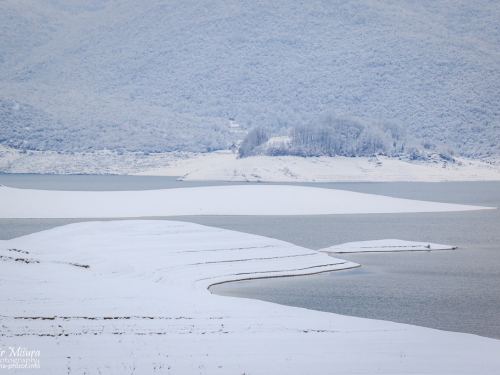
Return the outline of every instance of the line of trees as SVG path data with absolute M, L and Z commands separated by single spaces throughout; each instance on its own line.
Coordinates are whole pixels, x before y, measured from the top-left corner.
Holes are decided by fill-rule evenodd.
M 288 154 L 307 156 L 332 156 L 336 155 L 349 156 L 369 156 L 378 153 L 392 155 L 403 151 L 406 140 L 406 130 L 403 124 L 397 122 L 383 121 L 369 121 L 352 118 L 337 118 L 328 116 L 316 124 L 305 126 L 295 126 L 290 133 L 291 139 L 291 146 Z
M 370 156 L 376 154 L 383 154 L 391 156 L 404 152 L 407 136 L 405 127 L 402 123 L 382 120 L 366 120 L 355 118 L 339 118 L 328 115 L 316 123 L 296 126 L 289 131 L 290 142 L 265 146 L 268 136 L 262 128 L 254 128 L 244 140 L 238 156 L 243 157 L 256 154 L 277 155 L 318 156 L 333 156 L 337 155 L 348 156 Z

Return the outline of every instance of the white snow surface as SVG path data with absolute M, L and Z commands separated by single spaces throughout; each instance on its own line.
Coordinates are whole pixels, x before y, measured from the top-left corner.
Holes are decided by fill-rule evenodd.
M 229 152 L 214 152 L 205 154 L 191 154 L 190 157 L 171 159 L 168 164 L 134 173 L 138 175 L 165 176 L 182 176 L 179 180 L 194 181 L 251 181 L 274 182 L 337 182 L 360 181 L 417 181 L 424 182 L 500 180 L 500 166 L 476 160 L 457 158 L 453 164 L 442 160 L 416 161 L 410 162 L 384 156 L 364 157 L 310 157 L 284 156 L 255 156 L 239 159 L 233 154 Z
M 163 176 L 174 176 L 187 181 L 250 181 L 273 182 L 331 182 L 354 181 L 382 181 L 386 182 L 403 181 L 437 182 L 446 181 L 500 181 L 500 166 L 497 160 L 488 162 L 473 159 L 457 158 L 452 162 L 436 158 L 423 161 L 400 160 L 379 155 L 375 157 L 340 157 L 257 156 L 240 159 L 230 151 L 217 151 L 209 153 L 172 152 L 160 153 L 126 152 L 121 153 L 106 151 L 63 153 L 47 151 L 30 151 L 25 153 L 0 146 L 0 173 L 73 174 L 101 174 Z M 287 138 L 271 138 L 274 145 Z
M 77 223 L 6 241 L 0 241 L 0 293 L 1 319 L 0 346 L 41 350 L 39 374 L 85 373 L 90 374 L 288 374 L 496 374 L 500 365 L 500 341 L 468 334 L 448 332 L 402 324 L 344 316 L 252 300 L 211 295 L 207 288 L 211 284 L 240 279 L 305 274 L 346 269 L 357 265 L 281 241 L 258 236 L 182 222 L 145 220 Z M 26 373 L 28 370 L 12 370 L 8 373 Z
M 319 250 L 319 251 L 329 253 L 348 253 L 371 252 L 389 252 L 412 251 L 448 250 L 452 250 L 456 248 L 455 246 L 445 245 L 426 242 L 422 242 L 408 241 L 396 239 L 384 239 L 382 240 L 375 240 L 367 241 L 351 242 L 333 246 Z
M 140 191 L 55 191 L 20 189 L 5 187 L 0 187 L 0 218 L 94 218 L 201 215 L 311 215 L 334 214 L 384 213 L 461 211 L 489 209 L 489 207 L 473 206 L 411 200 L 339 190 L 299 186 L 271 185 L 252 185 L 246 186 L 238 185 Z

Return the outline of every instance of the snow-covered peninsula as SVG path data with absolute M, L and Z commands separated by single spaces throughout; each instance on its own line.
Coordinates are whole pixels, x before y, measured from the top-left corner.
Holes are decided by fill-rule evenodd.
M 351 242 L 333 246 L 318 250 L 322 252 L 335 254 L 350 253 L 382 252 L 393 252 L 416 251 L 448 250 L 453 250 L 457 248 L 454 246 L 424 242 L 407 241 L 396 239 L 384 239 L 382 240 L 375 240 L 367 241 Z
M 461 211 L 491 209 L 490 207 L 474 206 L 403 199 L 348 191 L 300 186 L 272 185 L 236 185 L 141 191 L 57 191 L 18 189 L 0 186 L 0 218 L 103 218 L 161 216 L 222 215 L 312 215 L 378 213 L 428 212 Z
M 285 306 L 254 300 L 223 297 L 210 294 L 206 287 L 216 283 L 242 279 L 299 275 L 347 269 L 358 265 L 278 240 L 189 223 L 168 221 L 111 221 L 73 224 L 7 241 L 0 241 L 2 346 L 38 351 L 39 374 L 72 373 L 120 374 L 127 373 L 206 374 L 321 374 L 342 373 L 495 374 L 499 366 L 500 341 L 467 334 L 448 332 L 395 323 L 350 317 Z M 22 368 L 11 373 L 26 373 Z

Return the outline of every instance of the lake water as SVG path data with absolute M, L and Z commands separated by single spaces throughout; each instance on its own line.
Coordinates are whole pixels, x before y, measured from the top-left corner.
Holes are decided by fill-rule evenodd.
M 363 265 L 358 269 L 311 276 L 229 283 L 210 288 L 214 293 L 231 296 L 253 298 L 289 305 L 355 316 L 388 320 L 447 330 L 472 333 L 500 339 L 500 210 L 450 213 L 284 216 L 258 217 L 247 216 L 187 217 L 174 217 L 166 220 L 182 220 L 281 239 L 309 248 L 317 249 L 349 241 L 394 238 L 456 245 L 460 248 L 454 251 L 372 254 L 343 254 L 337 256 Z M 464 182 L 460 183 L 323 183 L 303 185 L 342 189 L 405 198 L 500 207 L 500 182 Z M 23 188 L 71 190 L 139 190 L 216 185 L 227 185 L 232 183 L 181 182 L 169 177 L 101 176 L 0 175 L 0 184 Z M 0 239 L 7 239 L 80 220 L 50 219 L 14 220 L 0 220 Z

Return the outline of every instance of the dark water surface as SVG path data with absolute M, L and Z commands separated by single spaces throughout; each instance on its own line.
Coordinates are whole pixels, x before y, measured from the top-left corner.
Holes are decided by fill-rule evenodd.
M 355 316 L 388 320 L 447 330 L 472 333 L 500 339 L 500 210 L 449 213 L 284 216 L 255 217 L 251 216 L 215 216 L 173 217 L 166 220 L 182 220 L 281 239 L 305 247 L 316 249 L 351 241 L 394 238 L 456 245 L 460 248 L 454 251 L 371 254 L 343 254 L 337 256 L 363 265 L 358 269 L 304 277 L 259 280 L 224 284 L 211 288 L 212 292 L 224 295 L 253 298 L 289 305 Z M 299 184 L 320 187 L 342 189 L 405 198 L 500 207 L 500 182 L 445 183 L 335 183 Z M 77 190 L 137 190 L 218 185 L 227 185 L 231 183 L 180 182 L 171 177 L 13 175 L 0 175 L 0 184 L 22 188 Z M 2 219 L 0 223 L 0 239 L 8 239 L 69 223 L 84 221 L 80 219 Z

